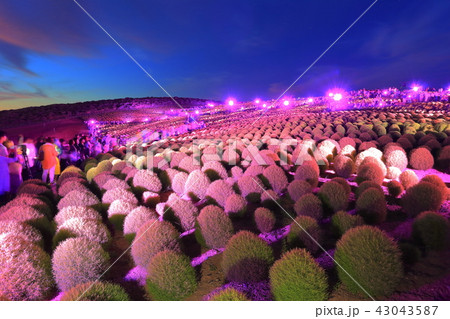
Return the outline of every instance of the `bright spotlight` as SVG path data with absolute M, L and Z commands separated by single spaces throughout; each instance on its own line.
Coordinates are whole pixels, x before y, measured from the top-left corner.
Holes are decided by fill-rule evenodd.
M 228 101 L 228 105 L 230 106 L 234 106 L 235 102 L 235 101 L 231 99 L 229 100 Z
M 418 92 L 420 88 L 419 86 L 413 86 L 412 90 L 415 92 Z
M 195 113 L 196 114 L 198 115 L 200 113 L 199 110 L 196 110 Z
M 261 103 L 260 102 L 260 99 L 256 99 L 255 102 L 257 104 Z
M 334 93 L 333 99 L 336 101 L 340 101 L 343 97 L 341 93 L 336 93 L 335 95 Z
M 289 101 L 287 100 L 286 100 L 282 103 L 286 106 L 290 105 L 289 104 Z
M 313 98 L 309 98 L 308 101 L 308 103 L 312 103 L 313 102 Z
M 262 107 L 264 108 L 268 105 L 265 104 L 263 104 Z M 450 90 L 450 89 L 449 88 L 449 90 Z
M 330 96 L 328 97 L 331 97 L 335 94 L 332 92 L 331 91 L 328 95 Z

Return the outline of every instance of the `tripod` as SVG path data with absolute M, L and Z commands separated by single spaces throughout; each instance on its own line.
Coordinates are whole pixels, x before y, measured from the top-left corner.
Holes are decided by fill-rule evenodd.
M 27 173 L 28 173 L 28 178 L 26 179 L 31 179 L 33 178 L 30 166 L 29 165 L 29 159 L 27 153 L 27 149 L 26 145 L 22 145 L 20 146 L 21 148 L 22 154 L 24 161 L 24 167 Z

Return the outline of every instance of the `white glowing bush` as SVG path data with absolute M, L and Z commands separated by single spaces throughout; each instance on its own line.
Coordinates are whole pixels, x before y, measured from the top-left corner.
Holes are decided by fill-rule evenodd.
M 190 156 L 186 156 L 188 157 L 183 158 L 178 165 L 178 168 L 189 173 L 195 170 L 200 169 L 200 165 L 199 162 L 192 157 Z
M 137 199 L 133 193 L 127 190 L 120 188 L 115 188 L 105 192 L 103 195 L 102 200 L 103 203 L 111 203 L 115 201 L 116 200 L 122 200 L 122 201 L 131 203 L 136 205 L 138 204 L 138 200 Z
M 0 234 L 0 294 L 11 300 L 44 300 L 48 298 L 54 284 L 51 271 L 50 257 L 38 246 L 20 237 L 7 232 L 6 234 Z
M 110 218 L 115 215 L 126 215 L 138 206 L 136 205 L 138 204 L 129 202 L 119 199 L 117 199 L 112 202 L 108 209 L 108 218 Z
M 53 273 L 56 283 L 61 291 L 66 291 L 80 284 L 97 280 L 105 272 L 109 265 L 109 254 L 105 251 L 99 243 L 92 241 L 84 237 L 70 238 L 60 243 L 53 253 L 52 262 Z
M 56 215 L 54 219 L 57 225 L 61 225 L 66 221 L 72 218 L 81 218 L 101 221 L 102 219 L 101 215 L 94 209 L 86 206 L 67 206 L 60 210 Z
M 63 209 L 64 207 L 71 206 L 76 206 L 81 204 L 87 206 L 89 206 L 97 204 L 100 202 L 98 198 L 91 192 L 89 191 L 84 191 L 74 190 L 70 192 L 60 200 L 57 206 L 59 210 Z
M 134 175 L 133 180 L 133 185 L 136 187 L 142 187 L 149 191 L 153 192 L 157 192 L 161 191 L 162 186 L 160 181 L 156 174 L 150 171 L 146 170 L 140 170 Z
M 102 189 L 105 190 L 110 190 L 116 188 L 129 189 L 130 187 L 125 181 L 117 178 L 112 178 L 114 179 L 110 179 L 105 183 L 103 184 Z

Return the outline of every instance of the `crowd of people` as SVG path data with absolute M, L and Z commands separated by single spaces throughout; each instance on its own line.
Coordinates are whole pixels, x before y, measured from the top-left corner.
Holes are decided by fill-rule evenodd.
M 114 149 L 117 145 L 117 140 L 108 135 L 98 138 L 94 137 L 90 134 L 78 134 L 73 138 L 67 141 L 63 139 L 59 139 L 52 137 L 33 139 L 20 136 L 16 144 L 12 139 L 9 139 L 6 132 L 0 130 L 0 204 L 9 200 L 17 191 L 23 180 L 35 178 L 41 178 L 44 183 L 54 184 L 60 173 L 64 168 L 70 165 L 80 165 L 83 160 L 90 157 L 94 157 L 103 152 L 108 152 Z

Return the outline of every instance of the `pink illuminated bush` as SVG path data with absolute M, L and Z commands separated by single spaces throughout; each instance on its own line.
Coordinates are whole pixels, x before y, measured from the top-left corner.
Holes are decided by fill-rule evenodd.
M 269 268 L 274 261 L 274 258 L 272 248 L 263 240 L 256 235 L 248 231 L 240 231 L 230 239 L 223 253 L 222 264 L 223 271 L 227 280 L 241 282 L 258 282 L 267 279 Z
M 266 178 L 270 185 L 271 189 L 273 189 L 277 194 L 281 194 L 287 187 L 288 185 L 288 181 L 286 176 L 282 168 L 276 165 L 271 165 L 266 168 L 265 168 L 263 172 L 263 176 Z
M 2 233 L 0 237 L 0 295 L 10 300 L 43 300 L 47 299 L 52 291 L 54 284 L 51 272 L 51 268 L 50 257 L 38 246 L 18 236 L 8 233 Z
M 0 221 L 0 235 L 7 234 L 11 234 L 20 237 L 24 240 L 31 243 L 35 244 L 41 247 L 43 246 L 43 238 L 40 232 L 31 226 L 22 222 L 11 220 L 6 220 L 4 221 Z
M 102 219 L 101 215 L 94 209 L 89 207 L 83 206 L 67 206 L 60 210 L 57 214 L 54 219 L 57 225 L 61 225 L 66 221 L 72 218 L 79 218 L 95 220 L 101 221 Z
M 231 216 L 242 216 L 245 214 L 247 207 L 247 203 L 244 198 L 240 195 L 234 193 L 234 194 L 230 195 L 226 200 L 224 209 L 227 214 Z
M 252 202 L 256 202 L 260 201 L 261 197 L 261 193 L 263 193 L 263 185 L 259 178 L 254 176 L 244 176 L 239 179 L 237 183 L 242 196 L 248 201 Z
M 89 219 L 81 218 L 72 218 L 67 220 L 58 227 L 55 235 L 53 239 L 53 244 L 55 248 L 58 244 L 68 238 L 79 237 L 84 237 L 94 242 L 100 243 L 105 247 L 111 240 L 111 235 L 109 231 L 105 225 L 101 221 Z
M 210 185 L 210 181 L 208 177 L 205 173 L 200 170 L 193 170 L 189 175 L 186 181 L 185 186 L 185 193 L 189 195 L 193 200 L 201 200 L 205 198 L 207 189 Z
M 419 180 L 415 172 L 411 170 L 406 170 L 400 174 L 399 179 L 399 180 L 404 188 L 407 189 L 415 185 L 419 182 Z
M 358 169 L 358 173 L 356 179 L 356 183 L 360 184 L 365 181 L 371 181 L 381 185 L 384 179 L 384 175 L 382 170 L 378 164 L 372 162 L 370 163 L 366 163 L 361 165 Z
M 137 207 L 137 204 L 128 202 L 120 199 L 118 199 L 113 201 L 110 205 L 108 209 L 108 218 L 111 223 L 118 229 L 122 229 L 124 219 L 125 219 L 126 215 L 130 212 Z
M 202 168 L 202 171 L 206 173 L 206 174 L 212 182 L 213 181 L 219 179 L 225 179 L 229 176 L 226 170 L 220 162 L 214 161 L 209 161 L 204 164 Z
M 220 180 L 216 180 L 210 184 L 206 192 L 206 198 L 209 198 L 222 207 L 225 207 L 226 202 L 227 198 L 235 193 L 230 185 L 223 180 L 219 179 Z
M 295 180 L 290 183 L 289 184 L 287 189 L 290 197 L 293 201 L 297 201 L 298 199 L 304 195 L 312 192 L 312 190 L 311 185 L 307 182 L 303 180 Z
M 295 179 L 298 180 L 303 180 L 308 182 L 311 186 L 313 188 L 317 187 L 318 184 L 319 172 L 313 165 L 310 165 L 305 163 L 301 166 L 299 166 L 296 170 L 295 175 Z
M 87 191 L 74 190 L 70 192 L 60 200 L 57 206 L 59 210 L 60 210 L 68 206 L 76 206 L 81 204 L 85 206 L 91 206 L 100 203 L 99 199 L 92 192 L 88 191 Z
M 388 145 L 385 150 L 384 152 L 384 156 L 386 160 L 386 165 L 389 167 L 395 167 L 399 169 L 400 171 L 404 171 L 406 168 L 408 164 L 408 159 L 406 153 L 402 147 L 395 145 Z
M 112 179 L 110 179 L 105 183 L 103 184 L 102 189 L 106 190 L 110 190 L 116 188 L 129 189 L 130 187 L 126 182 L 120 179 L 116 178 Z
M 354 172 L 355 171 L 355 167 L 354 163 L 352 159 L 344 155 L 339 155 L 334 158 L 334 163 L 333 163 L 336 174 L 341 177 L 346 178 L 350 177 Z
M 180 195 L 184 194 L 185 190 L 185 186 L 187 178 L 188 178 L 188 174 L 184 172 L 178 172 L 174 177 L 172 183 L 172 188 L 176 193 Z
M 198 226 L 196 230 L 196 238 L 201 244 L 211 248 L 224 248 L 229 239 L 233 236 L 234 228 L 231 220 L 220 207 L 212 205 L 208 205 L 201 210 L 197 220 Z
M 21 222 L 25 223 L 34 227 L 38 230 L 45 236 L 51 234 L 52 228 L 48 219 L 44 214 L 33 208 L 29 206 L 14 206 L 3 212 L 0 216 L 0 221 L 12 221 Z
M 183 231 L 187 231 L 193 229 L 195 225 L 196 218 L 199 214 L 198 209 L 192 202 L 182 199 L 176 194 L 171 194 L 169 197 L 165 207 L 164 219 L 170 221 L 180 229 Z
M 421 147 L 411 151 L 410 155 L 410 159 L 409 162 L 412 168 L 420 170 L 424 170 L 431 169 L 434 165 L 434 160 L 433 156 L 430 151 L 426 148 L 425 147 Z
M 130 239 L 134 239 L 136 233 L 141 226 L 147 222 L 151 220 L 155 220 L 158 218 L 158 214 L 153 210 L 143 206 L 140 206 L 133 209 L 125 218 L 123 228 L 124 236 Z
M 181 251 L 179 233 L 172 224 L 166 221 L 149 220 L 138 229 L 133 245 L 131 249 L 131 254 L 136 265 L 146 268 L 154 256 L 159 252 L 167 249 L 177 251 Z
M 130 191 L 120 188 L 116 188 L 109 190 L 104 193 L 102 199 L 102 203 L 107 203 L 111 204 L 112 203 L 116 200 L 120 200 L 124 202 L 128 202 L 132 204 L 137 205 L 138 201 L 134 194 Z
M 134 175 L 133 179 L 133 183 L 134 187 L 141 187 L 149 191 L 153 192 L 157 192 L 161 191 L 162 186 L 161 182 L 156 174 L 150 171 L 146 170 L 140 170 Z
M 53 253 L 52 262 L 53 272 L 56 283 L 61 291 L 66 291 L 80 284 L 96 280 L 102 275 L 109 265 L 109 254 L 103 249 L 99 243 L 90 240 L 84 237 L 69 238 L 58 245 Z
M 257 227 L 260 232 L 263 233 L 269 232 L 274 228 L 276 221 L 275 215 L 269 209 L 262 207 L 260 207 L 255 210 L 254 215 L 254 220 Z
M 83 191 L 85 192 L 89 192 L 89 190 L 86 184 L 78 182 L 72 181 L 68 181 L 60 186 L 58 189 L 58 195 L 62 197 L 63 197 L 73 190 Z

